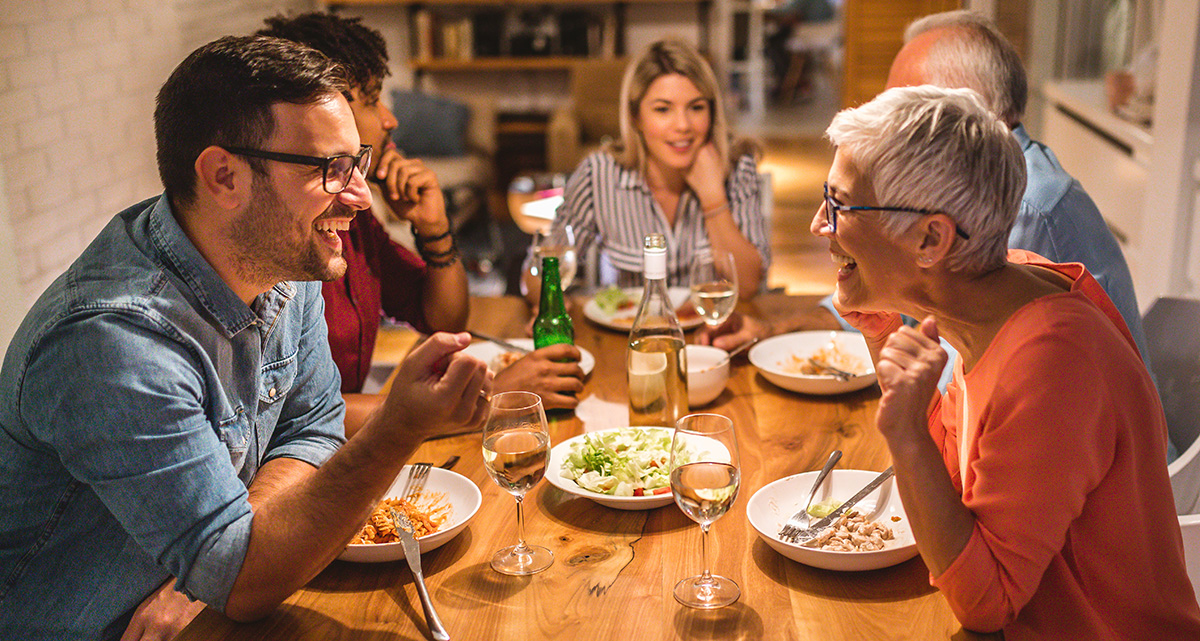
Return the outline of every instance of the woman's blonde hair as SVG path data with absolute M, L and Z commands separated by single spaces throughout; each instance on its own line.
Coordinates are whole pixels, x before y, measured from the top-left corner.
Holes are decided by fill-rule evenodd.
M 610 145 L 609 150 L 620 165 L 645 174 L 647 158 L 646 143 L 636 123 L 640 104 L 652 83 L 663 75 L 678 74 L 688 79 L 708 102 L 711 115 L 709 138 L 714 144 L 727 169 L 744 153 L 758 153 L 753 144 L 746 142 L 733 142 L 718 82 L 711 66 L 695 47 L 682 40 L 668 38 L 653 43 L 636 59 L 627 66 L 622 81 L 620 95 L 620 122 L 621 140 Z

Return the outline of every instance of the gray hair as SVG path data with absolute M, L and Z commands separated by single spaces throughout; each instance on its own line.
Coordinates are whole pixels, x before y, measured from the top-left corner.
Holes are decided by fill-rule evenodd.
M 1006 258 L 1008 236 L 1014 222 L 1025 186 L 1026 169 L 1021 148 L 1006 126 L 986 110 L 977 93 L 969 89 L 950 89 L 928 85 L 889 89 L 861 107 L 840 111 L 825 132 L 834 145 L 849 152 L 857 169 L 868 178 L 881 205 L 930 210 L 946 214 L 971 236 L 968 240 L 957 237 L 946 261 L 951 271 L 984 272 L 1002 265 Z M 892 212 L 881 218 L 885 231 L 897 238 L 923 215 Z
M 1026 105 L 1028 90 L 1026 73 L 1019 55 L 1015 48 L 1000 32 L 993 22 L 981 14 L 968 10 L 957 10 L 929 15 L 912 22 L 905 31 L 904 38 L 906 43 L 926 32 L 944 28 L 953 34 L 939 39 L 930 46 L 923 68 L 925 82 L 945 87 L 963 87 L 972 89 L 981 94 L 988 108 L 1011 127 L 1021 122 Z

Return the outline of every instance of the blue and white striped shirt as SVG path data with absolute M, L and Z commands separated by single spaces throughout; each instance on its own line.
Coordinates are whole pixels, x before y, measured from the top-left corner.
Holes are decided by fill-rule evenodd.
M 667 241 L 668 285 L 687 287 L 691 257 L 699 250 L 710 246 L 699 201 L 693 193 L 685 191 L 680 200 L 674 227 L 670 226 L 640 172 L 623 167 L 607 152 L 596 152 L 586 157 L 571 174 L 565 186 L 563 204 L 559 207 L 553 223 L 555 229 L 571 224 L 575 232 L 577 256 L 586 257 L 592 245 L 597 244 L 603 257 L 617 269 L 616 283 L 622 286 L 641 286 L 644 236 L 651 233 L 662 233 Z M 739 230 L 761 252 L 764 275 L 770 263 L 770 249 L 765 229 L 756 164 L 752 156 L 746 155 L 740 158 L 726 180 L 726 191 L 732 215 Z M 602 284 L 611 284 L 611 279 L 602 277 Z

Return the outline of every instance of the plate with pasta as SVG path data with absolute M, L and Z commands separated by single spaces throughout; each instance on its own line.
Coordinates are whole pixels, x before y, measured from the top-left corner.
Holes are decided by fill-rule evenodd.
M 435 549 L 452 539 L 464 529 L 479 509 L 482 499 L 480 491 L 472 481 L 457 473 L 439 468 L 431 469 L 424 488 L 420 495 L 410 502 L 400 498 L 410 466 L 405 465 L 371 515 L 340 556 L 341 560 L 355 562 L 386 562 L 404 559 L 403 547 L 394 531 L 395 527 L 388 508 L 393 507 L 409 516 L 416 530 L 418 544 L 422 553 Z
M 784 389 L 807 394 L 826 395 L 839 394 L 859 390 L 873 385 L 876 381 L 876 375 L 868 348 L 861 334 L 842 331 L 800 331 L 776 336 L 761 341 L 749 350 L 749 360 L 768 381 Z M 848 378 L 840 378 L 821 365 L 830 365 L 853 375 Z

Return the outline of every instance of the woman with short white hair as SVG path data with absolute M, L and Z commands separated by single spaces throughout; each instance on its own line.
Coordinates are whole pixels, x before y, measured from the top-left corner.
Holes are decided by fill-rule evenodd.
M 871 351 L 882 391 L 876 425 L 889 443 L 898 486 L 921 555 L 960 621 L 969 629 L 1004 632 L 1007 639 L 1140 639 L 1151 629 L 1156 638 L 1200 638 L 1200 610 L 1185 571 L 1181 539 L 1165 465 L 1165 424 L 1158 396 L 1121 316 L 1082 264 L 1052 264 L 1031 253 L 1004 249 L 1024 189 L 1025 169 L 1018 143 L 971 91 L 923 87 L 891 89 L 864 106 L 838 113 L 827 132 L 837 149 L 823 204 L 811 223 L 813 233 L 827 240 L 838 269 L 834 303 L 845 319 L 862 331 Z M 960 351 L 952 384 L 940 395 L 936 386 L 947 357 L 938 336 Z M 903 326 L 901 314 L 922 320 L 917 328 Z

